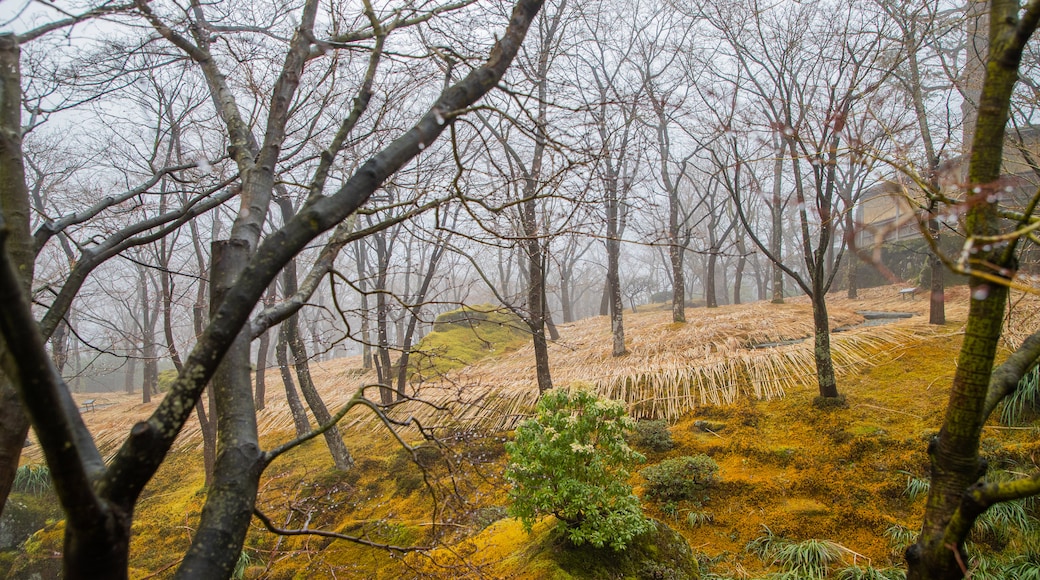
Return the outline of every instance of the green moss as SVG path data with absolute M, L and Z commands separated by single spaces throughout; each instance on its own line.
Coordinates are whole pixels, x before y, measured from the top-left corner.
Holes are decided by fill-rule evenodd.
M 411 360 L 412 373 L 424 378 L 435 377 L 451 370 L 465 366 L 487 357 L 506 353 L 521 347 L 530 340 L 530 334 L 521 320 L 511 312 L 500 310 L 488 304 L 463 308 L 442 314 L 435 321 L 434 330 L 420 341 Z
M 598 549 L 587 545 L 576 547 L 565 541 L 559 530 L 550 533 L 531 562 L 548 573 L 542 577 L 555 578 L 589 579 L 612 578 L 639 579 L 650 578 L 686 579 L 693 580 L 699 578 L 698 563 L 685 539 L 673 529 L 662 522 L 655 521 L 656 529 L 636 538 L 626 550 L 618 552 L 608 549 Z

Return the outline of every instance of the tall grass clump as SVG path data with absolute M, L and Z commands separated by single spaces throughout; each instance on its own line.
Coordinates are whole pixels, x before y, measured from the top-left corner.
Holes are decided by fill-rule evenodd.
M 917 541 L 917 532 L 900 524 L 893 524 L 884 530 L 884 537 L 888 540 L 893 552 L 901 555 L 911 545 Z
M 836 543 L 828 540 L 809 539 L 798 542 L 774 535 L 770 529 L 764 526 L 763 534 L 749 542 L 746 549 L 771 565 L 780 566 L 782 571 L 770 577 L 780 580 L 821 580 L 826 577 L 830 568 L 842 561 L 842 547 Z
M 35 465 L 27 464 L 19 467 L 16 471 L 13 487 L 14 491 L 37 495 L 41 495 L 50 490 L 52 485 L 50 471 L 48 466 L 41 464 Z
M 896 568 L 875 568 L 871 566 L 862 567 L 854 565 L 838 571 L 834 577 L 838 580 L 906 580 L 906 573 L 904 570 Z
M 1001 408 L 1000 417 L 1000 423 L 1007 426 L 1021 425 L 1031 418 L 1035 418 L 1040 401 L 1040 366 L 1035 366 L 1020 379 L 1017 387 L 1010 395 L 1005 398 Z
M 917 477 L 908 472 L 903 471 L 899 472 L 907 476 L 907 482 L 903 493 L 911 502 L 915 501 L 919 498 L 926 496 L 930 490 L 930 479 Z

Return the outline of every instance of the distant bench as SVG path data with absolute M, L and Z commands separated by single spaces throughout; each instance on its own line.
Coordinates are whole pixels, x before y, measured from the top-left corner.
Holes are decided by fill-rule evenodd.
M 918 290 L 915 286 L 914 288 L 906 288 L 899 290 L 899 294 L 903 300 L 911 300 L 915 299 L 916 294 Z
M 96 411 L 96 399 L 91 399 L 83 402 L 81 406 L 84 411 Z

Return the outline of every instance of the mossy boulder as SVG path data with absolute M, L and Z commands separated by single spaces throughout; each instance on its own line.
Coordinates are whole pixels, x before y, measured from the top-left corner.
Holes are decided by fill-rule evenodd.
M 655 530 L 641 535 L 634 539 L 627 549 L 621 552 L 615 552 L 608 548 L 595 548 L 588 545 L 575 546 L 566 541 L 562 533 L 552 532 L 543 546 L 543 557 L 553 562 L 560 573 L 551 575 L 552 578 L 583 579 L 618 578 L 637 580 L 695 580 L 700 577 L 698 562 L 687 542 L 680 534 L 663 522 L 654 519 Z
M 513 351 L 530 341 L 530 334 L 525 324 L 512 312 L 486 304 L 475 306 L 468 306 L 439 315 L 435 320 L 433 331 L 421 340 L 411 360 L 412 373 L 421 378 L 430 378 L 473 363 L 481 359 Z
M 14 492 L 10 494 L 0 519 L 0 550 L 12 549 L 17 547 L 34 533 L 44 527 L 47 520 L 62 517 L 53 494 L 35 494 Z

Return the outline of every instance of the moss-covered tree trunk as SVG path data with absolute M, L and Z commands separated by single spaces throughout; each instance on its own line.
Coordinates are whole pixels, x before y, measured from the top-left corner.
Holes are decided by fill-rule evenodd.
M 822 291 L 817 291 L 811 296 L 814 324 L 814 352 L 818 381 L 819 393 L 821 397 L 835 398 L 839 396 L 831 353 L 829 321 L 825 295 Z
M 20 49 L 16 38 L 9 34 L 0 34 L 0 215 L 3 219 L 1 225 L 7 232 L 6 247 L 15 265 L 23 291 L 28 294 L 32 282 L 34 262 L 33 239 L 30 233 L 29 213 L 30 209 L 29 192 L 26 184 L 21 145 L 21 130 Z M 0 514 L 10 491 L 30 422 L 8 376 L 0 375 Z
M 976 519 L 990 504 L 1021 496 L 1026 490 L 1012 490 L 1010 486 L 980 482 L 987 468 L 978 454 L 982 426 L 1000 398 L 993 382 L 993 365 L 1002 330 L 1003 314 L 1008 293 L 1006 282 L 1016 270 L 1013 241 L 1009 246 L 982 244 L 971 263 L 969 285 L 971 292 L 970 310 L 943 427 L 929 447 L 932 482 L 921 532 L 917 542 L 907 550 L 909 580 L 942 580 L 963 578 L 968 564 L 964 543 Z M 1019 2 L 1008 0 L 991 0 L 990 49 L 969 166 L 965 227 L 969 239 L 997 234 L 1001 226 L 995 193 L 1000 175 L 1005 125 L 1024 45 L 1035 29 L 1040 12 L 1040 5 L 1030 3 L 1019 21 Z

